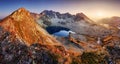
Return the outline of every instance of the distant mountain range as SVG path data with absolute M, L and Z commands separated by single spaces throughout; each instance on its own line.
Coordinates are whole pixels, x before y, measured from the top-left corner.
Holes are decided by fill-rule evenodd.
M 99 22 L 103 24 L 107 24 L 112 27 L 114 27 L 120 29 L 120 17 L 114 16 L 115 17 L 101 19 Z
M 24 8 L 20 8 L 12 13 L 12 14 L 5 18 L 0 22 L 0 55 L 2 58 L 0 57 L 0 63 L 5 64 L 10 64 L 8 63 L 14 64 L 18 64 L 16 63 L 23 64 L 29 64 L 33 63 L 40 64 L 38 63 L 47 64 L 56 64 L 61 62 L 62 63 L 66 62 L 70 63 L 67 61 L 59 61 L 58 59 L 58 56 L 62 56 L 59 59 L 64 60 L 65 56 L 68 55 L 69 57 L 69 52 L 68 54 L 64 47 L 60 45 L 60 44 L 55 38 L 50 35 L 42 28 L 36 23 L 34 19 L 31 15 L 29 11 L 28 11 Z M 60 49 L 61 47 L 61 51 Z M 6 51 L 7 50 L 9 51 Z M 25 60 L 26 59 L 28 60 Z
M 75 22 L 83 20 L 85 20 L 85 22 L 90 22 L 88 23 L 92 22 L 93 24 L 93 21 L 86 16 L 86 15 L 82 13 L 78 13 L 75 15 L 73 15 L 69 13 L 65 13 L 61 14 L 61 13 L 50 10 L 45 10 L 39 14 L 33 13 L 30 14 L 35 18 L 38 18 L 42 16 L 43 21 L 44 20 L 47 19 L 50 21 L 51 19 L 51 23 L 53 20 L 55 24 L 55 22 L 59 23 L 70 22 Z M 44 19 L 44 18 L 45 18 L 46 19 Z
M 5 18 L 0 21 L 0 63 L 3 64 L 84 64 L 82 63 L 89 64 L 109 64 L 115 62 L 119 64 L 119 53 L 120 47 L 119 49 L 120 43 L 120 38 L 118 33 L 120 31 L 115 29 L 103 26 L 104 25 L 97 24 L 86 16 L 85 14 L 81 13 L 74 15 L 67 13 L 62 14 L 58 12 L 45 10 L 39 14 L 33 13 L 35 12 L 30 12 L 24 8 L 19 8 L 19 9 L 15 11 L 11 14 Z M 62 37 L 54 35 L 54 34 L 58 34 L 60 35 L 64 34 L 65 36 L 67 33 L 67 37 Z M 119 22 L 119 19 L 115 17 L 115 18 L 112 19 L 117 21 L 114 22 Z M 61 34 L 59 33 L 62 32 Z
M 77 15 L 73 15 L 69 13 L 65 13 L 61 14 L 61 13 L 50 10 L 45 10 L 39 14 L 31 13 L 32 16 L 36 19 L 38 24 L 39 24 L 43 27 L 54 26 L 59 26 L 67 28 L 77 33 L 78 34 L 85 34 L 93 36 L 105 37 L 104 36 L 112 33 L 112 31 L 105 27 L 106 26 L 100 25 L 96 23 L 85 15 L 86 14 L 80 13 L 75 14 Z
M 11 15 L 7 17 L 1 21 L 0 26 L 4 28 L 4 29 L 8 31 L 14 35 L 18 38 L 22 40 L 24 42 L 26 42 L 26 44 L 30 45 L 30 44 L 38 42 L 39 43 L 44 43 L 45 42 L 45 43 L 49 44 L 47 42 L 51 43 L 51 45 L 54 41 L 54 43 L 58 41 L 55 41 L 51 36 L 47 34 L 47 32 L 40 27 L 39 26 L 35 21 L 34 23 L 34 20 L 28 11 L 23 8 L 21 8 L 19 9 L 11 14 Z M 40 42 L 43 40 L 45 41 L 43 42 Z M 41 38 L 41 36 L 43 38 L 42 40 Z M 42 33 L 42 36 L 41 35 Z

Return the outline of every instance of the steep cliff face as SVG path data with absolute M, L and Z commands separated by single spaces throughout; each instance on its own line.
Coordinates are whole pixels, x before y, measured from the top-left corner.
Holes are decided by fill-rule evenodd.
M 47 44 L 53 44 L 58 42 L 43 29 L 38 25 L 30 14 L 29 11 L 28 12 L 25 8 L 21 8 L 17 10 L 7 17 L 0 22 L 0 26 L 1 26 L 7 31 L 8 31 L 14 35 L 19 39 L 21 39 L 24 43 L 25 41 L 25 44 L 29 45 L 33 43 L 37 43 L 38 41 L 38 43 Z

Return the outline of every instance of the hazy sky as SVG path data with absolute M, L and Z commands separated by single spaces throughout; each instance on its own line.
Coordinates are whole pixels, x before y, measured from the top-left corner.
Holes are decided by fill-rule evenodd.
M 0 0 L 0 18 L 2 18 L 8 15 L 14 11 L 15 10 L 21 7 L 25 7 L 27 9 L 32 12 L 39 13 L 43 11 L 44 10 L 52 10 L 57 11 L 63 13 L 70 12 L 68 13 L 74 14 L 82 12 L 88 16 L 93 19 L 97 18 L 97 19 L 105 17 L 118 16 L 120 16 L 120 0 Z

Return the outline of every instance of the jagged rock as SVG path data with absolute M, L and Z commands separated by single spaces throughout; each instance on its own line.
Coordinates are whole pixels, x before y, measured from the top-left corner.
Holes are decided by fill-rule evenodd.
M 65 53 L 69 54 L 64 48 L 64 47 L 60 45 L 58 41 L 56 40 L 51 36 L 42 28 L 35 22 L 33 18 L 28 11 L 24 8 L 20 8 L 4 19 L 0 22 L 0 64 L 33 64 L 31 63 L 38 64 L 57 64 L 61 63 L 64 64 L 65 60 L 64 57 L 65 59 L 66 54 L 63 53 Z M 64 49 L 60 50 L 62 49 L 56 46 L 60 46 Z M 63 61 L 58 61 L 61 60 Z
M 37 24 L 32 16 L 31 17 L 29 10 L 28 12 L 25 8 L 21 8 L 17 10 L 7 17 L 0 22 L 0 26 L 2 26 L 2 28 L 3 28 L 14 35 L 19 39 L 22 39 L 20 40 L 26 43 L 24 44 L 30 45 L 30 44 L 38 42 L 38 43 L 47 44 L 53 44 L 58 42 L 51 36 L 42 28 Z

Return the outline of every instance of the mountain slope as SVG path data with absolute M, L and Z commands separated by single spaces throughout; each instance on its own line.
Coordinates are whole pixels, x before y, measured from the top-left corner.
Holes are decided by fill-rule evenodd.
M 0 63 L 3 64 L 82 64 L 85 62 L 81 61 L 82 54 L 74 52 L 74 49 L 70 49 L 70 51 L 66 50 L 63 46 L 57 44 L 60 44 L 42 28 L 37 24 L 29 12 L 30 11 L 25 10 L 24 8 L 20 8 L 4 19 L 0 22 Z M 70 42 L 69 40 L 67 45 L 72 43 L 74 45 L 80 48 L 81 48 L 80 46 L 84 47 L 85 49 L 84 48 L 83 52 L 86 51 L 91 52 L 90 49 L 90 48 L 95 51 L 97 51 L 97 50 L 94 49 L 99 49 L 95 47 L 97 46 L 89 45 L 92 43 L 83 43 L 78 41 L 73 38 L 70 38 Z M 67 27 L 71 27 L 69 28 L 79 30 L 80 27 L 88 27 L 89 23 L 84 22 L 84 20 L 79 22 L 79 21 L 74 23 L 74 25 L 71 24 L 73 24 L 71 21 Z M 66 17 L 66 14 L 70 19 L 70 15 L 67 13 L 62 17 Z M 104 56 L 103 58 L 96 57 L 96 58 L 104 60 Z M 100 62 L 102 63 L 102 61 L 98 61 L 97 59 L 97 63 Z M 23 43 L 27 44 L 28 45 L 20 44 Z M 89 59 L 88 54 L 86 57 Z M 89 60 L 86 62 L 87 63 L 89 63 Z M 94 57 L 94 55 L 92 55 L 93 59 Z M 77 29 L 76 26 L 76 25 L 78 25 Z M 63 39 L 62 37 L 62 41 L 64 41 Z M 64 40 L 68 40 L 68 38 Z M 101 52 L 101 50 L 98 51 L 99 52 Z M 84 60 L 86 61 L 87 58 Z M 97 53 L 96 52 L 92 52 L 95 53 Z M 74 27 L 75 25 L 75 29 Z M 85 32 L 84 30 L 83 32 Z M 93 33 L 95 33 L 94 31 Z M 89 55 L 91 56 L 91 54 Z M 84 57 L 82 58 L 84 59 Z M 104 64 L 106 64 L 105 62 Z M 81 23 L 83 24 L 80 24 Z M 74 28 L 71 28 L 72 27 Z M 91 62 L 91 59 L 90 60 Z
M 102 24 L 107 24 L 112 27 L 117 28 L 119 29 L 120 25 L 120 17 L 114 16 L 110 18 L 105 18 L 100 20 L 99 22 Z
M 89 18 L 83 13 L 77 13 L 75 17 L 75 21 L 85 20 L 87 23 L 94 23 L 94 21 Z
M 66 61 L 69 64 L 70 64 L 71 61 L 69 61 L 70 57 L 69 55 L 70 55 L 68 51 L 66 51 L 64 47 L 58 44 L 60 43 L 51 36 L 43 29 L 36 23 L 28 11 L 24 8 L 20 8 L 4 19 L 0 22 L 0 64 L 66 64 Z
M 38 43 L 36 42 L 40 43 L 45 44 L 50 44 L 57 43 L 57 41 L 49 35 L 48 35 L 46 31 L 40 27 L 39 26 L 35 21 L 31 15 L 30 15 L 29 11 L 25 10 L 27 9 L 21 8 L 17 10 L 7 17 L 0 22 L 0 26 L 1 26 L 6 30 L 10 32 L 14 35 L 19 39 L 20 39 L 25 42 L 27 42 L 25 44 L 29 45 L 33 43 Z
M 97 24 L 89 18 L 83 13 L 78 13 L 75 15 L 70 14 L 68 13 L 64 13 L 64 14 L 50 10 L 51 11 L 48 10 L 46 10 L 42 12 L 41 13 L 40 15 L 42 16 L 38 19 L 37 23 L 44 27 L 54 26 L 58 26 L 67 28 L 74 32 L 75 32 L 80 35 L 82 34 L 83 35 L 87 35 L 94 36 L 97 37 L 95 36 L 102 37 L 103 37 L 112 33 L 114 32 L 108 28 L 105 27 L 99 24 Z

